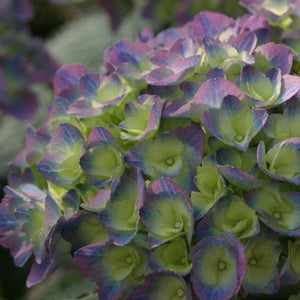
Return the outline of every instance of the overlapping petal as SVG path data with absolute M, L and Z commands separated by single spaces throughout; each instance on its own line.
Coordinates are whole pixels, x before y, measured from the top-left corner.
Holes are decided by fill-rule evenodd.
M 96 116 L 101 114 L 114 106 L 118 104 L 123 100 L 126 95 L 126 88 L 124 84 L 120 78 L 117 74 L 113 73 L 107 76 L 103 75 L 96 75 L 88 73 L 81 77 L 78 83 L 78 87 L 79 93 L 81 97 L 78 97 L 74 103 L 69 106 L 68 110 L 68 114 L 74 115 L 85 116 Z
M 267 230 L 265 231 L 246 244 L 246 255 L 248 264 L 247 267 L 247 272 L 243 280 L 242 287 L 248 292 L 252 294 L 266 294 L 270 295 L 274 294 L 278 292 L 280 286 L 279 275 L 279 271 L 277 267 L 281 250 L 280 242 L 278 240 L 275 234 Z
M 204 237 L 211 236 L 221 237 L 224 233 L 229 232 L 239 238 L 245 238 L 254 236 L 258 233 L 260 229 L 259 222 L 254 209 L 250 208 L 241 198 L 235 195 L 229 195 L 231 196 L 222 197 L 217 204 L 215 208 L 212 212 L 208 214 L 198 223 L 196 231 L 196 235 L 198 240 Z
M 172 240 L 166 243 L 161 245 L 153 250 L 149 257 L 149 264 L 153 270 L 166 270 L 166 271 L 170 270 L 175 272 L 181 275 L 186 275 L 190 272 L 192 265 L 189 260 L 187 246 L 185 240 L 180 237 Z
M 160 122 L 163 105 L 163 101 L 160 97 L 147 95 L 142 95 L 134 102 L 130 102 L 126 104 L 124 110 L 124 114 L 125 118 L 119 125 L 122 131 L 121 134 L 121 138 L 125 140 L 133 141 L 142 139 L 147 138 L 151 138 L 158 130 Z
M 62 246 L 64 255 L 59 258 L 52 251 L 49 257 L 48 251 L 44 245 L 51 235 L 51 231 L 61 215 L 58 205 L 50 196 L 48 196 L 33 184 L 23 183 L 16 188 L 7 186 L 5 189 L 5 196 L 0 205 L 0 244 L 4 247 L 9 248 L 17 266 L 23 266 L 33 254 L 34 255 L 33 266 L 30 274 L 34 274 L 28 277 L 27 285 L 31 286 L 38 283 L 43 280 L 57 269 L 64 258 L 68 253 L 68 247 L 64 248 L 63 242 L 59 247 Z M 58 242 L 53 238 L 51 243 L 53 250 Z M 38 278 L 35 277 L 35 269 L 42 270 L 39 274 Z
M 272 68 L 277 68 L 281 70 L 282 75 L 290 73 L 292 67 L 293 61 L 293 56 L 292 52 L 290 48 L 284 45 L 279 45 L 272 42 L 261 45 L 255 49 L 255 66 L 261 70 L 261 71 L 265 72 Z
M 125 161 L 131 166 L 139 168 L 147 175 L 154 179 L 156 179 L 162 176 L 169 177 L 182 187 L 187 189 L 191 186 L 193 173 L 196 171 L 196 166 L 201 162 L 203 154 L 204 144 L 204 134 L 200 127 L 195 125 L 184 128 L 178 128 L 171 132 L 166 132 L 159 135 L 155 140 L 143 141 L 129 151 L 125 156 Z
M 264 184 L 265 180 L 258 178 L 260 170 L 257 164 L 256 157 L 256 148 L 250 148 L 245 152 L 239 152 L 235 150 L 221 148 L 217 150 L 216 157 L 218 165 L 218 168 L 222 175 L 232 184 L 240 188 L 248 190 L 254 187 L 258 187 Z
M 149 191 L 146 196 L 145 202 L 140 211 L 141 220 L 148 230 L 148 242 L 151 247 L 155 247 L 175 238 L 180 236 L 184 236 L 187 242 L 190 243 L 192 237 L 194 220 L 193 217 L 193 212 L 190 201 L 185 191 L 172 181 L 166 178 L 160 178 L 153 182 Z
M 260 142 L 257 149 L 257 154 L 258 164 L 264 173 L 273 178 L 280 181 L 284 181 L 293 183 L 299 185 L 300 183 L 300 138 L 289 138 L 281 142 L 274 144 L 266 153 L 265 145 L 263 141 Z
M 243 92 L 233 83 L 222 78 L 214 78 L 208 80 L 200 86 L 190 103 L 190 110 L 192 119 L 201 120 L 201 115 L 202 117 L 203 112 L 211 108 L 220 108 L 222 104 L 224 98 L 229 95 L 236 97 L 242 101 L 243 96 Z
M 192 257 L 193 267 L 191 273 L 191 281 L 193 285 L 193 289 L 198 297 L 204 300 L 208 299 L 223 300 L 232 299 L 238 292 L 241 286 L 244 277 L 246 273 L 247 263 L 244 246 L 235 238 L 231 236 L 227 236 L 227 238 L 206 238 L 197 243 L 192 250 Z
M 49 149 L 52 151 L 42 159 L 38 164 L 37 168 L 40 174 L 41 174 L 49 181 L 61 187 L 66 187 L 72 184 L 78 178 L 82 171 L 79 164 L 80 158 L 83 152 L 83 147 L 85 144 L 85 140 L 81 133 L 77 128 L 70 124 L 64 123 L 57 128 L 52 137 L 50 142 Z
M 34 261 L 26 282 L 26 286 L 29 287 L 33 286 L 39 283 L 44 280 L 54 272 L 60 267 L 64 260 L 69 256 L 71 247 L 70 243 L 64 240 L 62 236 L 61 231 L 65 221 L 64 216 L 57 221 L 57 222 L 52 228 L 47 237 L 45 241 L 45 247 L 47 251 L 47 255 L 40 264 Z
M 169 50 L 165 50 L 155 51 L 151 54 L 151 61 L 154 65 L 152 70 L 147 74 L 143 77 L 148 84 L 156 86 L 166 86 L 178 84 L 185 80 L 189 76 L 193 73 L 200 63 L 202 58 L 202 53 L 197 54 L 197 49 L 192 40 L 188 38 L 183 38 L 176 41 L 173 46 Z
M 53 81 L 54 91 L 55 96 L 60 96 L 69 95 L 73 97 L 74 97 L 78 96 L 79 92 L 78 90 L 78 86 L 80 78 L 88 73 L 88 69 L 83 65 L 79 64 L 68 64 L 70 65 L 65 65 L 56 71 Z M 68 97 L 69 100 L 72 100 L 72 98 Z
M 217 138 L 223 142 L 244 152 L 248 147 L 251 140 L 263 127 L 267 119 L 268 115 L 266 111 L 261 109 L 250 109 L 247 105 L 240 102 L 240 100 L 232 96 L 228 96 L 223 99 L 220 109 L 210 109 L 202 114 L 202 121 L 206 128 Z
M 95 214 L 90 213 L 83 211 L 79 211 L 66 221 L 63 225 L 61 230 L 63 238 L 67 241 L 71 243 L 72 247 L 72 252 L 74 252 L 78 249 L 87 245 L 101 242 L 110 240 L 106 232 L 103 225 Z
M 234 24 L 234 20 L 231 18 L 221 13 L 205 11 L 196 16 L 192 22 L 193 36 L 197 38 L 199 42 L 202 42 L 203 38 L 208 37 L 214 38 L 218 38 L 221 32 L 230 26 Z
M 276 139 L 278 141 L 282 141 L 288 138 L 295 138 L 300 136 L 299 117 L 300 119 L 300 105 L 296 103 L 289 103 L 285 109 L 282 115 L 280 114 L 270 114 L 266 123 L 264 127 L 264 130 L 269 138 Z
M 89 136 L 87 149 L 80 159 L 80 165 L 82 169 L 85 173 L 90 183 L 95 185 L 98 187 L 104 187 L 108 183 L 116 179 L 121 175 L 123 171 L 123 167 L 122 156 L 119 149 L 118 145 L 116 141 L 109 131 L 104 128 L 100 127 L 95 127 Z
M 134 246 L 128 245 L 121 247 L 114 246 L 109 242 L 102 242 L 86 246 L 79 249 L 74 253 L 74 257 L 81 270 L 87 277 L 96 282 L 99 288 L 99 298 L 108 300 L 117 299 L 130 289 L 143 281 L 146 264 L 146 256 L 143 250 Z
M 252 190 L 245 195 L 245 199 L 246 203 L 258 213 L 260 220 L 273 230 L 285 236 L 300 237 L 300 205 L 299 199 L 300 195 L 299 192 L 290 191 L 288 192 L 281 192 L 275 184 L 271 186 L 265 186 L 261 188 Z M 269 201 L 265 201 L 266 198 Z
M 217 168 L 215 157 L 211 155 L 204 157 L 202 165 L 197 168 L 197 172 L 194 178 L 194 182 L 198 190 L 199 191 L 191 191 L 191 199 L 194 211 L 194 216 L 197 221 L 199 219 L 206 214 L 225 193 L 225 183 Z
M 206 62 L 210 67 L 215 68 L 217 67 L 222 68 L 225 70 L 229 69 L 232 65 L 237 64 L 241 65 L 254 63 L 254 57 L 251 55 L 256 45 L 257 40 L 256 36 L 253 32 L 249 31 L 241 32 L 237 37 L 233 36 L 226 42 L 220 42 L 219 40 L 207 37 L 203 41 L 206 53 Z
M 106 207 L 100 214 L 99 218 L 105 226 L 106 230 L 114 244 L 121 246 L 128 244 L 135 236 L 138 230 L 139 214 L 139 210 L 142 206 L 144 201 L 145 187 L 144 181 L 139 170 L 135 170 L 131 176 L 122 176 L 118 185 L 112 194 L 111 198 Z
M 251 66 L 248 65 L 243 68 L 241 74 L 241 88 L 249 97 L 251 104 L 257 107 L 262 107 L 275 106 L 283 103 L 287 101 L 299 91 L 300 87 L 300 79 L 298 76 L 288 75 L 289 74 L 281 75 L 280 69 L 271 69 L 265 74 Z
M 142 75 L 152 69 L 152 64 L 148 54 L 152 48 L 145 44 L 146 43 L 138 42 L 121 41 L 115 45 L 107 48 L 104 54 L 104 63 L 107 70 L 109 72 L 115 71 L 130 78 L 140 79 Z

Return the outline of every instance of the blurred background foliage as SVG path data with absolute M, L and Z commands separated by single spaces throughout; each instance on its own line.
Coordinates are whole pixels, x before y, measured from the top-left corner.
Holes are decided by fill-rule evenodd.
M 233 17 L 239 16 L 246 12 L 242 7 L 238 5 L 238 0 L 148 0 L 51 0 L 32 0 L 31 3 L 34 9 L 34 15 L 25 28 L 27 40 L 39 38 L 41 43 L 45 44 L 45 49 L 60 65 L 68 63 L 83 63 L 93 72 L 99 72 L 104 51 L 106 47 L 120 40 L 134 40 L 137 33 L 147 27 L 152 27 L 155 33 L 168 27 L 182 24 L 190 19 L 203 10 L 219 11 Z M 0 247 L 0 300 L 19 300 L 55 300 L 76 299 L 89 300 L 98 299 L 95 286 L 80 274 L 76 266 L 67 261 L 63 267 L 41 285 L 28 290 L 25 286 L 26 277 L 32 262 L 27 263 L 24 268 L 16 268 L 7 250 Z M 47 108 L 53 100 L 52 87 L 50 83 L 38 83 L 30 84 L 30 91 L 36 95 L 39 103 L 38 112 L 32 120 L 20 120 L 4 113 L 0 117 L 0 141 L 1 145 L 0 160 L 0 184 L 1 192 L 6 183 L 6 177 L 10 167 L 6 164 L 12 160 L 24 145 L 25 131 L 29 123 L 38 128 L 46 118 Z M 297 289 L 282 290 L 275 299 L 287 299 L 287 294 L 296 293 Z M 248 298 L 251 299 L 268 299 L 268 296 L 260 297 Z M 0 47 L 3 33 L 0 29 Z

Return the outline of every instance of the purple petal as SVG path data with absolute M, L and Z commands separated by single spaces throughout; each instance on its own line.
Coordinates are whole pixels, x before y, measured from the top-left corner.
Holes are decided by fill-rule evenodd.
M 223 14 L 219 13 L 205 11 L 201 13 L 195 17 L 192 23 L 193 29 L 193 34 L 197 39 L 200 43 L 204 37 L 208 37 L 217 38 L 221 32 L 235 22 L 234 21 L 233 19 L 228 17 Z
M 181 56 L 182 57 L 188 57 L 191 52 L 195 52 L 194 49 L 194 44 L 192 39 L 188 38 L 180 38 L 182 39 L 178 39 L 173 45 L 170 50 L 171 53 L 174 53 Z
M 226 96 L 231 95 L 236 97 L 241 100 L 243 97 L 243 92 L 234 84 L 229 81 L 225 80 L 221 78 L 215 78 L 206 81 L 199 89 L 190 103 L 192 117 L 197 119 L 200 118 L 202 113 L 207 110 L 211 108 L 220 108 L 223 100 Z
M 265 57 L 269 62 L 272 67 L 273 68 L 277 68 L 281 69 L 282 74 L 289 74 L 291 70 L 293 61 L 293 56 L 292 52 L 288 46 L 276 44 L 272 42 L 259 46 L 256 50 L 256 53 L 259 53 Z
M 175 42 L 182 38 L 186 38 L 186 35 L 184 31 L 180 28 L 170 28 L 160 32 L 154 39 L 153 48 L 164 48 L 169 49 L 173 46 Z
M 265 182 L 265 181 L 258 179 L 247 173 L 239 169 L 229 165 L 218 165 L 218 169 L 227 180 L 236 185 L 242 188 L 249 190 L 249 189 L 259 187 L 266 183 Z
M 271 27 L 268 22 L 263 16 L 259 15 L 245 15 L 240 18 L 244 20 L 243 26 L 243 30 L 249 30 L 255 33 L 256 36 L 258 41 L 257 42 L 258 45 L 264 44 L 270 41 L 271 39 L 272 30 Z
M 80 206 L 87 211 L 95 213 L 100 213 L 106 206 L 106 205 L 109 201 L 111 196 L 111 192 L 110 190 L 102 189 L 100 190 L 99 190 L 95 197 L 89 202 L 82 203 Z
M 87 116 L 93 116 L 100 115 L 109 109 L 113 106 L 117 105 L 122 101 L 125 96 L 125 86 L 118 75 L 114 73 L 107 75 L 99 75 L 88 74 L 84 76 L 80 79 L 79 85 L 79 89 L 80 93 L 83 97 L 77 97 L 77 100 L 72 104 L 70 106 L 68 110 L 68 114 L 72 115 Z
M 39 283 L 44 280 L 48 277 L 60 267 L 62 263 L 67 257 L 70 253 L 71 246 L 68 242 L 64 241 L 61 234 L 61 230 L 64 224 L 65 220 L 64 218 L 60 218 L 57 223 L 51 230 L 46 240 L 45 244 L 47 244 L 48 254 L 46 258 L 40 263 L 34 261 L 29 274 L 27 278 L 26 285 L 27 287 L 31 287 Z
M 246 54 L 251 54 L 254 50 L 256 46 L 257 40 L 256 36 L 253 32 L 249 31 L 243 31 L 245 32 L 241 33 L 236 37 L 231 39 L 230 41 L 232 46 L 233 46 L 237 49 L 239 53 L 244 52 L 248 53 Z
M 225 80 L 226 80 L 226 74 L 224 70 L 220 68 L 214 68 L 210 70 L 206 75 L 206 80 L 217 78 L 221 78 Z
M 199 63 L 202 56 L 196 55 L 179 61 L 175 64 L 166 69 L 167 68 L 157 68 L 153 70 L 148 74 L 144 78 L 148 84 L 158 86 L 166 86 L 178 84 L 184 80 L 193 72 L 195 68 Z
M 61 212 L 59 207 L 55 200 L 53 200 L 51 196 L 47 196 L 45 200 L 45 223 L 49 228 L 53 226 L 57 223 L 57 221 L 61 215 Z
M 287 5 L 286 6 L 286 10 L 279 15 L 278 13 L 273 13 L 273 11 L 266 6 L 263 5 L 264 2 L 260 0 L 243 0 L 239 3 L 251 12 L 251 13 L 255 14 L 259 14 L 258 13 L 264 16 L 269 20 L 273 22 L 277 23 L 281 22 L 284 17 L 285 17 L 293 10 L 293 6 L 291 2 Z
M 13 257 L 14 263 L 17 267 L 23 267 L 28 260 L 32 256 L 33 246 L 29 241 L 23 240 L 20 239 L 20 233 L 16 231 L 17 232 L 11 233 L 13 234 L 5 235 L 0 237 L 0 242 L 1 246 L 2 246 L 9 249 L 10 251 L 11 256 Z
M 88 73 L 87 73 L 80 78 L 79 83 L 79 90 L 81 95 L 88 99 L 94 99 L 96 96 L 96 94 L 100 84 L 100 80 L 99 75 Z
M 190 104 L 183 98 L 179 99 L 175 99 L 171 101 L 166 102 L 163 111 L 163 118 L 189 118 L 190 114 Z
M 111 72 L 118 69 L 121 65 L 128 64 L 135 66 L 133 67 L 139 68 L 139 63 L 143 56 L 150 51 L 148 46 L 141 42 L 137 42 L 121 41 L 115 45 L 107 48 L 104 54 L 104 58 L 105 66 L 108 72 Z
M 63 91 L 70 90 L 77 90 L 77 88 L 79 81 L 81 77 L 88 73 L 88 71 L 86 67 L 80 64 L 70 64 L 62 67 L 57 71 L 55 75 L 53 80 L 54 90 L 55 96 L 60 96 Z
M 65 98 L 61 97 L 57 97 L 54 101 L 49 110 L 49 112 L 48 116 L 49 120 L 53 120 L 54 121 L 58 118 L 62 116 L 66 116 L 67 114 L 68 107 L 69 107 L 71 103 Z
M 58 149 L 60 150 L 64 148 L 72 148 L 76 146 L 78 144 L 84 144 L 85 140 L 78 128 L 72 125 L 67 123 L 62 123 L 64 124 L 60 124 L 56 130 L 53 135 L 50 143 L 52 148 L 54 149 Z
M 97 269 L 100 267 L 99 262 L 100 257 L 103 252 L 110 242 L 106 241 L 102 241 L 102 242 L 84 247 L 78 249 L 75 253 L 74 259 L 78 264 L 81 270 L 85 276 L 94 281 L 96 280 L 97 276 Z
M 102 243 L 108 240 L 108 236 L 106 233 L 102 224 L 96 215 L 83 211 L 79 211 L 66 221 L 62 229 L 62 235 L 64 239 L 72 244 L 72 252 L 73 252 L 82 247 L 86 246 L 90 244 L 98 243 Z
M 300 77 L 286 74 L 282 76 L 282 83 L 281 92 L 278 99 L 276 100 L 276 104 L 279 105 L 288 100 L 297 93 L 300 89 Z
M 106 129 L 102 127 L 94 127 L 88 138 L 88 148 L 91 148 L 102 145 L 107 146 L 111 146 L 118 147 L 118 143 L 117 142 L 111 133 Z
M 72 215 L 77 212 L 79 208 L 79 204 L 80 200 L 78 195 L 76 191 L 74 190 L 69 190 L 64 196 L 62 199 L 62 204 L 64 208 L 64 214 L 67 215 L 67 212 L 65 211 L 69 210 L 71 215 Z

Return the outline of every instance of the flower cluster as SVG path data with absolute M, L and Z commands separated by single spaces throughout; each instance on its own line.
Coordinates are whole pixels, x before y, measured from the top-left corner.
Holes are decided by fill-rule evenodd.
M 35 83 L 44 83 L 51 84 L 54 73 L 58 66 L 52 57 L 45 50 L 42 41 L 34 38 L 29 34 L 28 23 L 33 18 L 34 14 L 33 6 L 29 0 L 6 0 L 0 2 L 0 43 L 1 47 L 0 54 L 0 111 L 14 116 L 19 119 L 30 119 L 34 117 L 38 107 L 38 99 L 32 88 Z
M 165 30 L 155 36 L 148 30 L 141 33 L 135 42 L 123 41 L 106 49 L 103 66 L 106 70 L 105 74 L 91 74 L 84 66 L 75 64 L 64 66 L 58 70 L 54 78 L 55 100 L 50 109 L 47 122 L 37 130 L 31 127 L 27 131 L 25 148 L 11 164 L 20 168 L 11 175 L 0 208 L 0 244 L 10 249 L 16 265 L 21 266 L 34 254 L 33 265 L 27 281 L 27 286 L 35 285 L 55 271 L 66 257 L 71 254 L 83 273 L 98 285 L 100 299 L 230 299 L 239 293 L 243 296 L 250 294 L 276 294 L 280 287 L 297 284 L 300 280 L 300 104 L 298 98 L 300 79 L 292 69 L 297 60 L 295 50 L 272 41 L 274 27 L 261 15 L 244 15 L 236 20 L 219 13 L 203 12 L 182 27 Z

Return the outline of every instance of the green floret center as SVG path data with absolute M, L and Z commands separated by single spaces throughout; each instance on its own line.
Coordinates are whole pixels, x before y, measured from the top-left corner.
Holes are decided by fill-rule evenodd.
M 141 254 L 138 249 L 130 246 L 117 247 L 115 246 L 110 246 L 105 253 L 102 258 L 102 267 L 105 268 L 112 279 L 117 282 L 120 282 L 124 280 L 134 280 L 140 277 L 141 268 L 143 264 L 143 257 L 141 257 Z
M 229 254 L 226 250 L 218 246 L 212 246 L 207 249 L 202 255 L 201 262 L 202 267 L 199 270 L 198 276 L 202 282 L 206 285 L 211 286 L 223 286 L 227 284 L 227 282 L 231 281 L 234 275 L 236 270 L 237 264 L 233 258 Z
M 111 178 L 113 178 L 117 177 L 120 173 L 122 168 L 122 160 L 119 153 L 118 152 L 114 147 L 97 147 L 90 150 L 91 157 L 92 161 L 92 167 L 89 171 L 89 175 L 97 175 L 101 176 L 106 179 L 113 177 Z
M 178 138 L 171 136 L 163 139 L 157 140 L 149 145 L 147 152 L 152 164 L 156 171 L 163 175 L 173 177 L 177 176 L 182 168 L 183 164 L 182 157 L 185 151 L 185 147 L 183 143 Z
M 248 236 L 254 231 L 257 219 L 255 214 L 255 210 L 246 205 L 241 199 L 235 198 L 230 204 L 228 208 L 220 209 L 218 213 L 214 217 L 214 221 L 216 225 L 220 229 L 225 232 L 230 232 L 241 238 Z

